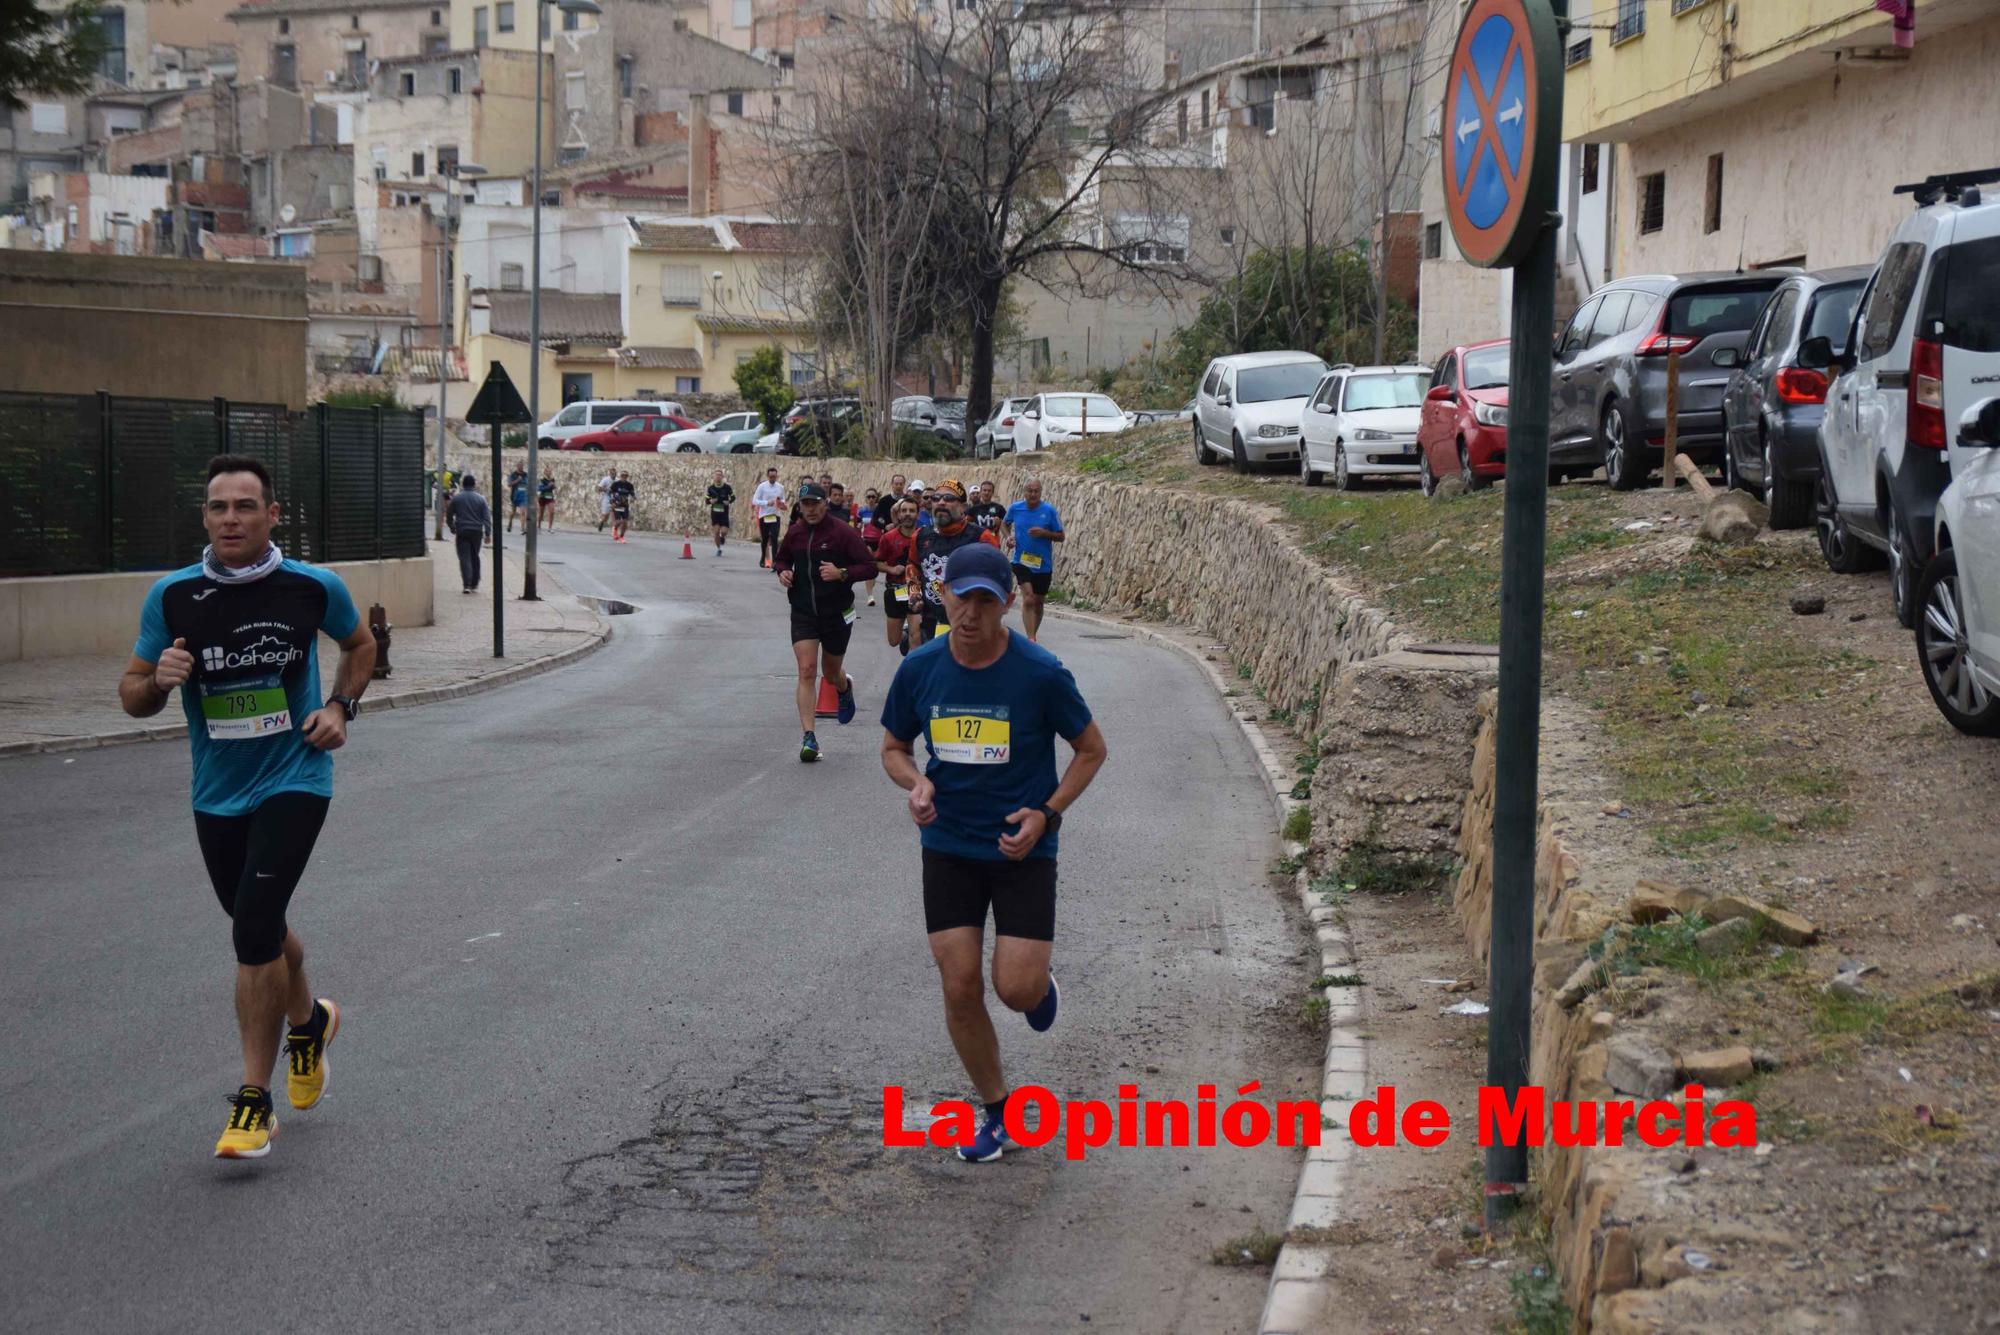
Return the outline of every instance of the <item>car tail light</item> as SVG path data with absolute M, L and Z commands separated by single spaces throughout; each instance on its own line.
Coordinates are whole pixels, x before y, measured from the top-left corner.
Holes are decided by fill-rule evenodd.
M 1665 356 L 1676 351 L 1684 353 L 1694 348 L 1699 340 L 1692 336 L 1666 334 L 1656 330 L 1644 338 L 1635 349 L 1635 356 Z
M 1790 404 L 1824 403 L 1829 385 L 1826 375 L 1821 371 L 1802 367 L 1782 368 L 1775 377 L 1775 388 L 1779 401 Z
M 1907 413 L 1907 432 L 1910 445 L 1943 450 L 1947 443 L 1943 409 L 1942 382 L 1942 345 L 1933 341 L 1918 338 L 1913 344 L 1910 367 Z
M 1016 420 L 1012 415 L 1004 418 L 1000 424 L 1003 427 L 1010 427 L 1014 425 Z

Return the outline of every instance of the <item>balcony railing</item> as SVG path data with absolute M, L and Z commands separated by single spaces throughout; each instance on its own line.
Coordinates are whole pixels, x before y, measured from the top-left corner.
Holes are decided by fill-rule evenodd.
M 1612 35 L 1612 42 L 1616 44 L 1643 35 L 1645 28 L 1645 17 L 1644 0 L 1620 0 Z
M 1591 54 L 1592 40 L 1588 35 L 1569 44 L 1565 52 L 1565 67 L 1572 67 L 1588 60 Z

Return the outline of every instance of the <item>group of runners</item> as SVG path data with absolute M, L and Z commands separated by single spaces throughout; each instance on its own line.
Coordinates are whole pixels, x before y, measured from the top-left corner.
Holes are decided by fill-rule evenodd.
M 1059 829 L 1106 759 L 1106 744 L 1067 667 L 1033 640 L 1062 524 L 1034 481 L 1004 510 L 985 483 L 974 496 L 952 478 L 933 487 L 901 478 L 854 501 L 827 477 L 801 480 L 794 522 L 762 551 L 787 594 L 803 738 L 801 760 L 819 759 L 813 718 L 818 677 L 836 686 L 840 724 L 856 717 L 855 687 L 843 667 L 855 616 L 855 585 L 886 579 L 889 640 L 905 654 L 883 701 L 881 759 L 919 833 L 925 930 L 941 980 L 948 1033 L 986 1112 L 975 1135 L 956 1150 L 963 1159 L 989 1162 L 1005 1153 L 1007 1085 L 985 996 L 983 938 L 987 917 L 994 919 L 993 990 L 1037 1032 L 1054 1024 L 1060 999 L 1052 967 Z M 278 1124 L 270 1086 L 281 1046 L 291 1108 L 312 1109 L 327 1089 L 327 1052 L 341 1025 L 340 1007 L 307 986 L 304 945 L 286 916 L 330 809 L 334 751 L 344 745 L 375 660 L 375 640 L 334 571 L 286 558 L 270 535 L 281 515 L 268 470 L 255 458 L 225 454 L 210 461 L 203 522 L 210 541 L 199 562 L 160 578 L 145 598 L 133 654 L 118 686 L 122 708 L 140 718 L 161 712 L 177 690 L 188 725 L 196 838 L 214 891 L 232 924 L 236 1019 L 244 1067 L 215 1156 L 250 1160 L 268 1155 Z M 786 501 L 773 468 L 753 500 L 767 536 Z M 341 649 L 332 694 L 322 701 L 316 639 L 323 630 Z M 1023 590 L 1033 590 L 1028 635 L 1011 630 L 1004 619 Z M 731 494 L 720 472 L 708 496 L 725 530 Z M 632 492 L 625 476 L 606 513 L 621 530 Z M 1057 776 L 1055 738 L 1071 744 L 1070 764 Z

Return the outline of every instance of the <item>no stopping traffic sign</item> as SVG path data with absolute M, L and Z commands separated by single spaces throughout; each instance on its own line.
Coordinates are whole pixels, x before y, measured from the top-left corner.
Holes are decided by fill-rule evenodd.
M 1556 24 L 1547 0 L 1473 0 L 1461 27 L 1447 75 L 1442 124 L 1446 209 L 1456 244 L 1467 261 L 1483 267 L 1508 267 L 1519 263 L 1554 204 L 1560 125 L 1545 109 L 1559 104 L 1555 82 L 1562 77 L 1561 46 Z

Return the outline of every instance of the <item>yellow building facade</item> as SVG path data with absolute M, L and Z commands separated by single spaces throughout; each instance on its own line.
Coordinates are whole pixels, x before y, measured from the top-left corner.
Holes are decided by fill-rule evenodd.
M 1563 135 L 1569 143 L 1615 147 L 1584 159 L 1583 186 L 1611 192 L 1612 275 L 1799 264 L 1814 268 L 1871 261 L 1909 205 L 1892 187 L 1930 174 L 1996 166 L 1993 130 L 2000 119 L 1992 72 L 2000 58 L 2000 4 L 1992 0 L 1924 0 L 1901 41 L 1890 15 L 1855 0 L 1577 0 L 1566 54 Z

